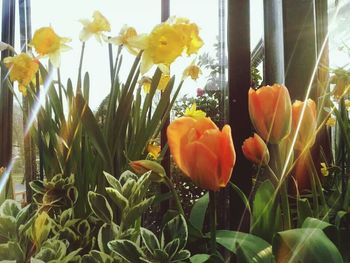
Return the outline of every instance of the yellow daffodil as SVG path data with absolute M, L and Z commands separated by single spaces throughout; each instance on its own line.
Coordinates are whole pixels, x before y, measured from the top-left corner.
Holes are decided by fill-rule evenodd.
M 8 57 L 4 59 L 4 62 L 7 68 L 9 69 L 10 73 L 9 73 L 11 82 L 12 81 L 18 81 L 20 93 L 21 92 L 25 97 L 27 93 L 26 87 L 31 81 L 35 75 L 39 68 L 39 64 L 38 61 L 26 53 L 22 53 L 13 57 Z
M 101 43 L 101 38 L 104 36 L 102 32 L 110 32 L 111 30 L 110 24 L 108 20 L 98 11 L 93 12 L 93 17 L 92 21 L 91 21 L 87 19 L 81 19 L 80 21 L 83 25 L 84 26 L 80 34 L 80 40 L 84 42 L 88 40 L 90 37 L 94 35 L 97 41 Z
M 186 108 L 184 115 L 184 116 L 189 117 L 191 117 L 197 119 L 205 118 L 206 117 L 206 113 L 205 112 L 201 110 L 197 110 L 196 103 L 193 103 L 191 107 L 190 108 Z
M 151 88 L 152 80 L 151 78 L 144 76 L 138 81 L 140 82 L 138 82 L 140 86 L 142 86 L 143 89 L 145 93 L 149 93 Z
M 160 157 L 161 148 L 157 143 L 153 142 L 152 142 L 150 143 L 149 143 L 147 147 L 148 155 L 153 159 L 158 159 L 159 155 Z
M 43 57 L 48 56 L 50 61 L 55 67 L 59 67 L 60 63 L 60 55 L 61 51 L 66 51 L 71 48 L 65 44 L 71 41 L 71 39 L 58 36 L 55 32 L 51 27 L 43 27 L 35 31 L 33 38 L 30 45 L 33 46 L 38 54 Z
M 323 176 L 328 176 L 329 174 L 328 168 L 326 164 L 323 162 L 321 164 L 321 172 Z
M 348 110 L 349 112 L 350 108 L 350 100 L 349 99 L 345 99 L 344 103 L 346 108 L 346 110 Z
M 199 49 L 203 46 L 203 42 L 199 35 L 199 30 L 198 26 L 194 23 L 191 23 L 188 19 L 184 18 L 175 18 L 173 23 L 174 27 L 181 35 L 184 43 L 185 43 L 186 51 L 187 55 L 190 55 L 198 52 Z
M 326 125 L 331 127 L 335 127 L 336 123 L 336 118 L 332 116 L 331 117 L 330 116 L 326 122 Z
M 165 90 L 170 79 L 170 75 L 168 74 L 166 74 L 162 73 L 160 80 L 158 84 L 158 85 L 157 89 L 163 92 Z
M 191 65 L 190 65 L 184 70 L 183 75 L 183 79 L 188 78 L 186 77 L 190 77 L 194 80 L 198 79 L 199 75 L 201 74 L 201 70 L 198 65 L 197 65 L 193 62 L 192 61 Z
M 136 55 L 139 53 L 139 49 L 136 48 L 130 45 L 129 40 L 137 36 L 137 31 L 132 27 L 124 26 L 121 30 L 118 36 L 112 38 L 108 41 L 116 45 L 125 47 L 131 54 Z
M 149 35 L 144 35 L 136 37 L 129 41 L 130 45 L 144 51 L 142 57 L 140 69 L 142 75 L 149 70 L 154 64 L 158 65 L 163 72 L 168 73 L 162 69 L 167 69 L 175 60 L 185 52 L 189 55 L 196 53 L 203 43 L 198 34 L 199 31 L 197 25 L 188 21 L 190 20 L 178 19 L 173 22 L 169 21 L 156 26 L 153 29 Z

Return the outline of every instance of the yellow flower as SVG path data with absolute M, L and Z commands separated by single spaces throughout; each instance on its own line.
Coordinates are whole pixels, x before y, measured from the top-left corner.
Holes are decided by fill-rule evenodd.
M 149 93 L 151 88 L 152 80 L 151 78 L 144 76 L 138 81 L 140 82 L 138 82 L 140 86 L 142 86 L 145 93 Z
M 190 65 L 184 70 L 183 75 L 183 79 L 187 78 L 185 77 L 190 77 L 194 80 L 198 79 L 199 75 L 200 73 L 201 75 L 201 69 L 193 62 L 192 61 L 191 65 Z
M 329 174 L 328 168 L 326 164 L 323 162 L 321 164 L 321 172 L 323 176 L 328 176 Z
M 184 115 L 184 116 L 189 117 L 191 117 L 197 119 L 201 119 L 206 117 L 206 113 L 205 112 L 201 110 L 197 110 L 196 106 L 196 102 L 195 104 L 194 102 L 190 108 L 186 108 Z
M 346 110 L 348 110 L 349 112 L 350 108 L 350 100 L 349 99 L 345 99 L 344 103 L 346 108 Z
M 13 81 L 18 81 L 20 93 L 21 92 L 25 97 L 27 93 L 26 87 L 31 81 L 35 75 L 39 68 L 39 64 L 38 61 L 26 53 L 22 53 L 13 57 L 8 57 L 4 59 L 4 62 L 6 66 L 10 71 L 10 80 Z
M 93 20 L 91 21 L 87 19 L 81 19 L 80 21 L 83 25 L 84 26 L 80 34 L 80 40 L 84 42 L 88 40 L 92 35 L 94 35 L 97 41 L 101 42 L 101 37 L 103 37 L 103 32 L 110 32 L 111 30 L 110 24 L 108 20 L 98 11 L 93 12 Z
M 160 80 L 158 84 L 158 85 L 157 89 L 163 92 L 166 88 L 170 79 L 170 75 L 168 74 L 166 74 L 162 73 Z
M 176 18 L 174 22 L 174 26 L 175 28 L 181 35 L 186 47 L 186 51 L 187 55 L 190 55 L 198 52 L 199 49 L 203 46 L 203 42 L 199 35 L 199 30 L 198 26 L 194 23 L 191 23 L 188 19 L 184 18 Z
M 112 38 L 108 41 L 114 44 L 119 46 L 121 45 L 125 47 L 131 54 L 136 55 L 139 53 L 139 49 L 136 48 L 131 45 L 130 46 L 129 40 L 137 36 L 137 31 L 132 27 L 130 27 L 124 26 L 121 30 L 118 36 Z
M 153 159 L 158 159 L 159 155 L 160 157 L 161 147 L 159 145 L 154 142 L 152 142 L 148 144 L 147 149 L 149 156 Z
M 336 123 L 336 118 L 332 116 L 330 117 L 329 117 L 326 123 L 326 125 L 331 127 L 335 127 Z
M 71 39 L 58 36 L 55 32 L 51 27 L 43 27 L 35 31 L 33 38 L 30 45 L 34 47 L 37 53 L 41 56 L 48 56 L 50 61 L 55 67 L 59 67 L 60 63 L 60 52 L 65 51 L 71 48 L 65 44 L 71 41 Z

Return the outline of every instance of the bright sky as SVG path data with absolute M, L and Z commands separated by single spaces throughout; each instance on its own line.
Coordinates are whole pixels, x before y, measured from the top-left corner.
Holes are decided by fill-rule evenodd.
M 69 76 L 76 84 L 77 71 L 81 46 L 78 36 L 82 26 L 78 20 L 82 18 L 91 19 L 93 11 L 98 10 L 110 21 L 112 28 L 111 36 L 117 35 L 121 27 L 125 24 L 133 26 L 141 33 L 148 33 L 160 20 L 160 7 L 161 0 L 79 0 L 32 0 L 32 30 L 45 26 L 51 25 L 60 36 L 70 37 L 72 50 L 62 54 L 61 72 L 64 83 Z M 206 44 L 199 52 L 210 52 L 212 56 L 216 56 L 213 48 L 218 32 L 218 0 L 170 0 L 171 6 L 171 16 L 186 17 L 197 23 L 201 29 L 200 34 Z M 90 39 L 87 43 L 84 61 L 84 70 L 90 73 L 91 84 L 90 95 L 91 99 L 90 103 L 92 109 L 96 109 L 104 97 L 108 94 L 110 87 L 108 56 L 107 45 L 98 43 L 95 39 Z M 263 0 L 251 0 L 251 46 L 254 47 L 263 34 Z M 344 64 L 349 58 L 335 48 L 340 41 L 332 32 L 339 25 L 335 25 L 331 29 L 331 40 L 338 39 L 331 43 L 331 66 Z M 185 83 L 181 95 L 187 94 L 194 95 L 197 88 L 206 85 L 205 72 L 197 82 L 189 80 Z M 180 58 L 173 64 L 172 71 L 180 80 L 183 69 L 194 59 L 192 58 Z M 125 77 L 134 58 L 125 52 L 121 75 Z M 19 37 L 15 38 L 19 49 Z M 16 22 L 18 26 L 18 13 L 16 13 Z

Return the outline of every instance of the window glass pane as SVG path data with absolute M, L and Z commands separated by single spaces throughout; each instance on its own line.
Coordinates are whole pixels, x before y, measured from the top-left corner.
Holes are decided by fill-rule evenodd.
M 62 54 L 61 73 L 63 81 L 69 77 L 76 83 L 79 59 L 82 45 L 79 39 L 79 34 L 82 28 L 82 24 L 78 21 L 81 19 L 92 19 L 92 15 L 95 10 L 100 11 L 109 21 L 111 25 L 111 36 L 116 36 L 124 24 L 135 27 L 138 32 L 149 32 L 160 20 L 161 14 L 160 1 L 156 0 L 140 1 L 136 0 L 122 1 L 110 1 L 62 0 L 58 1 L 36 0 L 32 2 L 32 31 L 44 26 L 52 26 L 57 33 L 61 36 L 72 38 L 72 42 L 68 44 L 73 48 L 69 51 Z M 86 44 L 83 67 L 83 71 L 88 71 L 90 75 L 91 86 L 90 91 L 90 106 L 95 111 L 110 89 L 110 77 L 109 72 L 108 49 L 106 43 L 100 44 L 94 39 L 89 39 Z M 128 54 L 125 54 L 121 74 L 124 78 L 129 71 L 129 66 L 133 61 L 134 57 Z

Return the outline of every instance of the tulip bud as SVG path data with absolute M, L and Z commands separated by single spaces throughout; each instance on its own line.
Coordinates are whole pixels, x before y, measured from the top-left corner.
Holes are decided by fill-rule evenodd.
M 166 176 L 166 173 L 163 167 L 158 163 L 153 161 L 147 160 L 139 160 L 137 161 L 131 161 L 129 164 L 135 172 L 136 173 L 141 175 L 149 171 L 152 171 L 152 173 L 151 177 L 152 181 L 160 182 L 164 179 L 162 178 Z
M 298 100 L 293 103 L 292 108 L 292 136 L 294 137 L 301 117 L 302 118 L 296 141 L 294 147 L 297 150 L 303 150 L 306 148 L 310 148 L 314 144 L 316 136 L 316 130 L 317 126 L 316 119 L 316 105 L 314 101 L 309 98 L 306 102 L 305 110 L 303 116 L 301 116 L 302 110 L 305 102 L 298 101 Z
M 291 128 L 291 103 L 289 93 L 286 87 L 275 83 L 273 86 L 265 86 L 258 89 L 259 90 L 250 89 L 248 95 L 249 112 L 252 123 L 258 134 L 266 141 L 274 144 L 278 143 L 289 135 Z
M 268 149 L 265 143 L 258 134 L 254 133 L 254 136 L 247 139 L 243 142 L 242 149 L 244 156 L 249 160 L 254 163 L 265 166 L 268 165 L 270 158 Z

